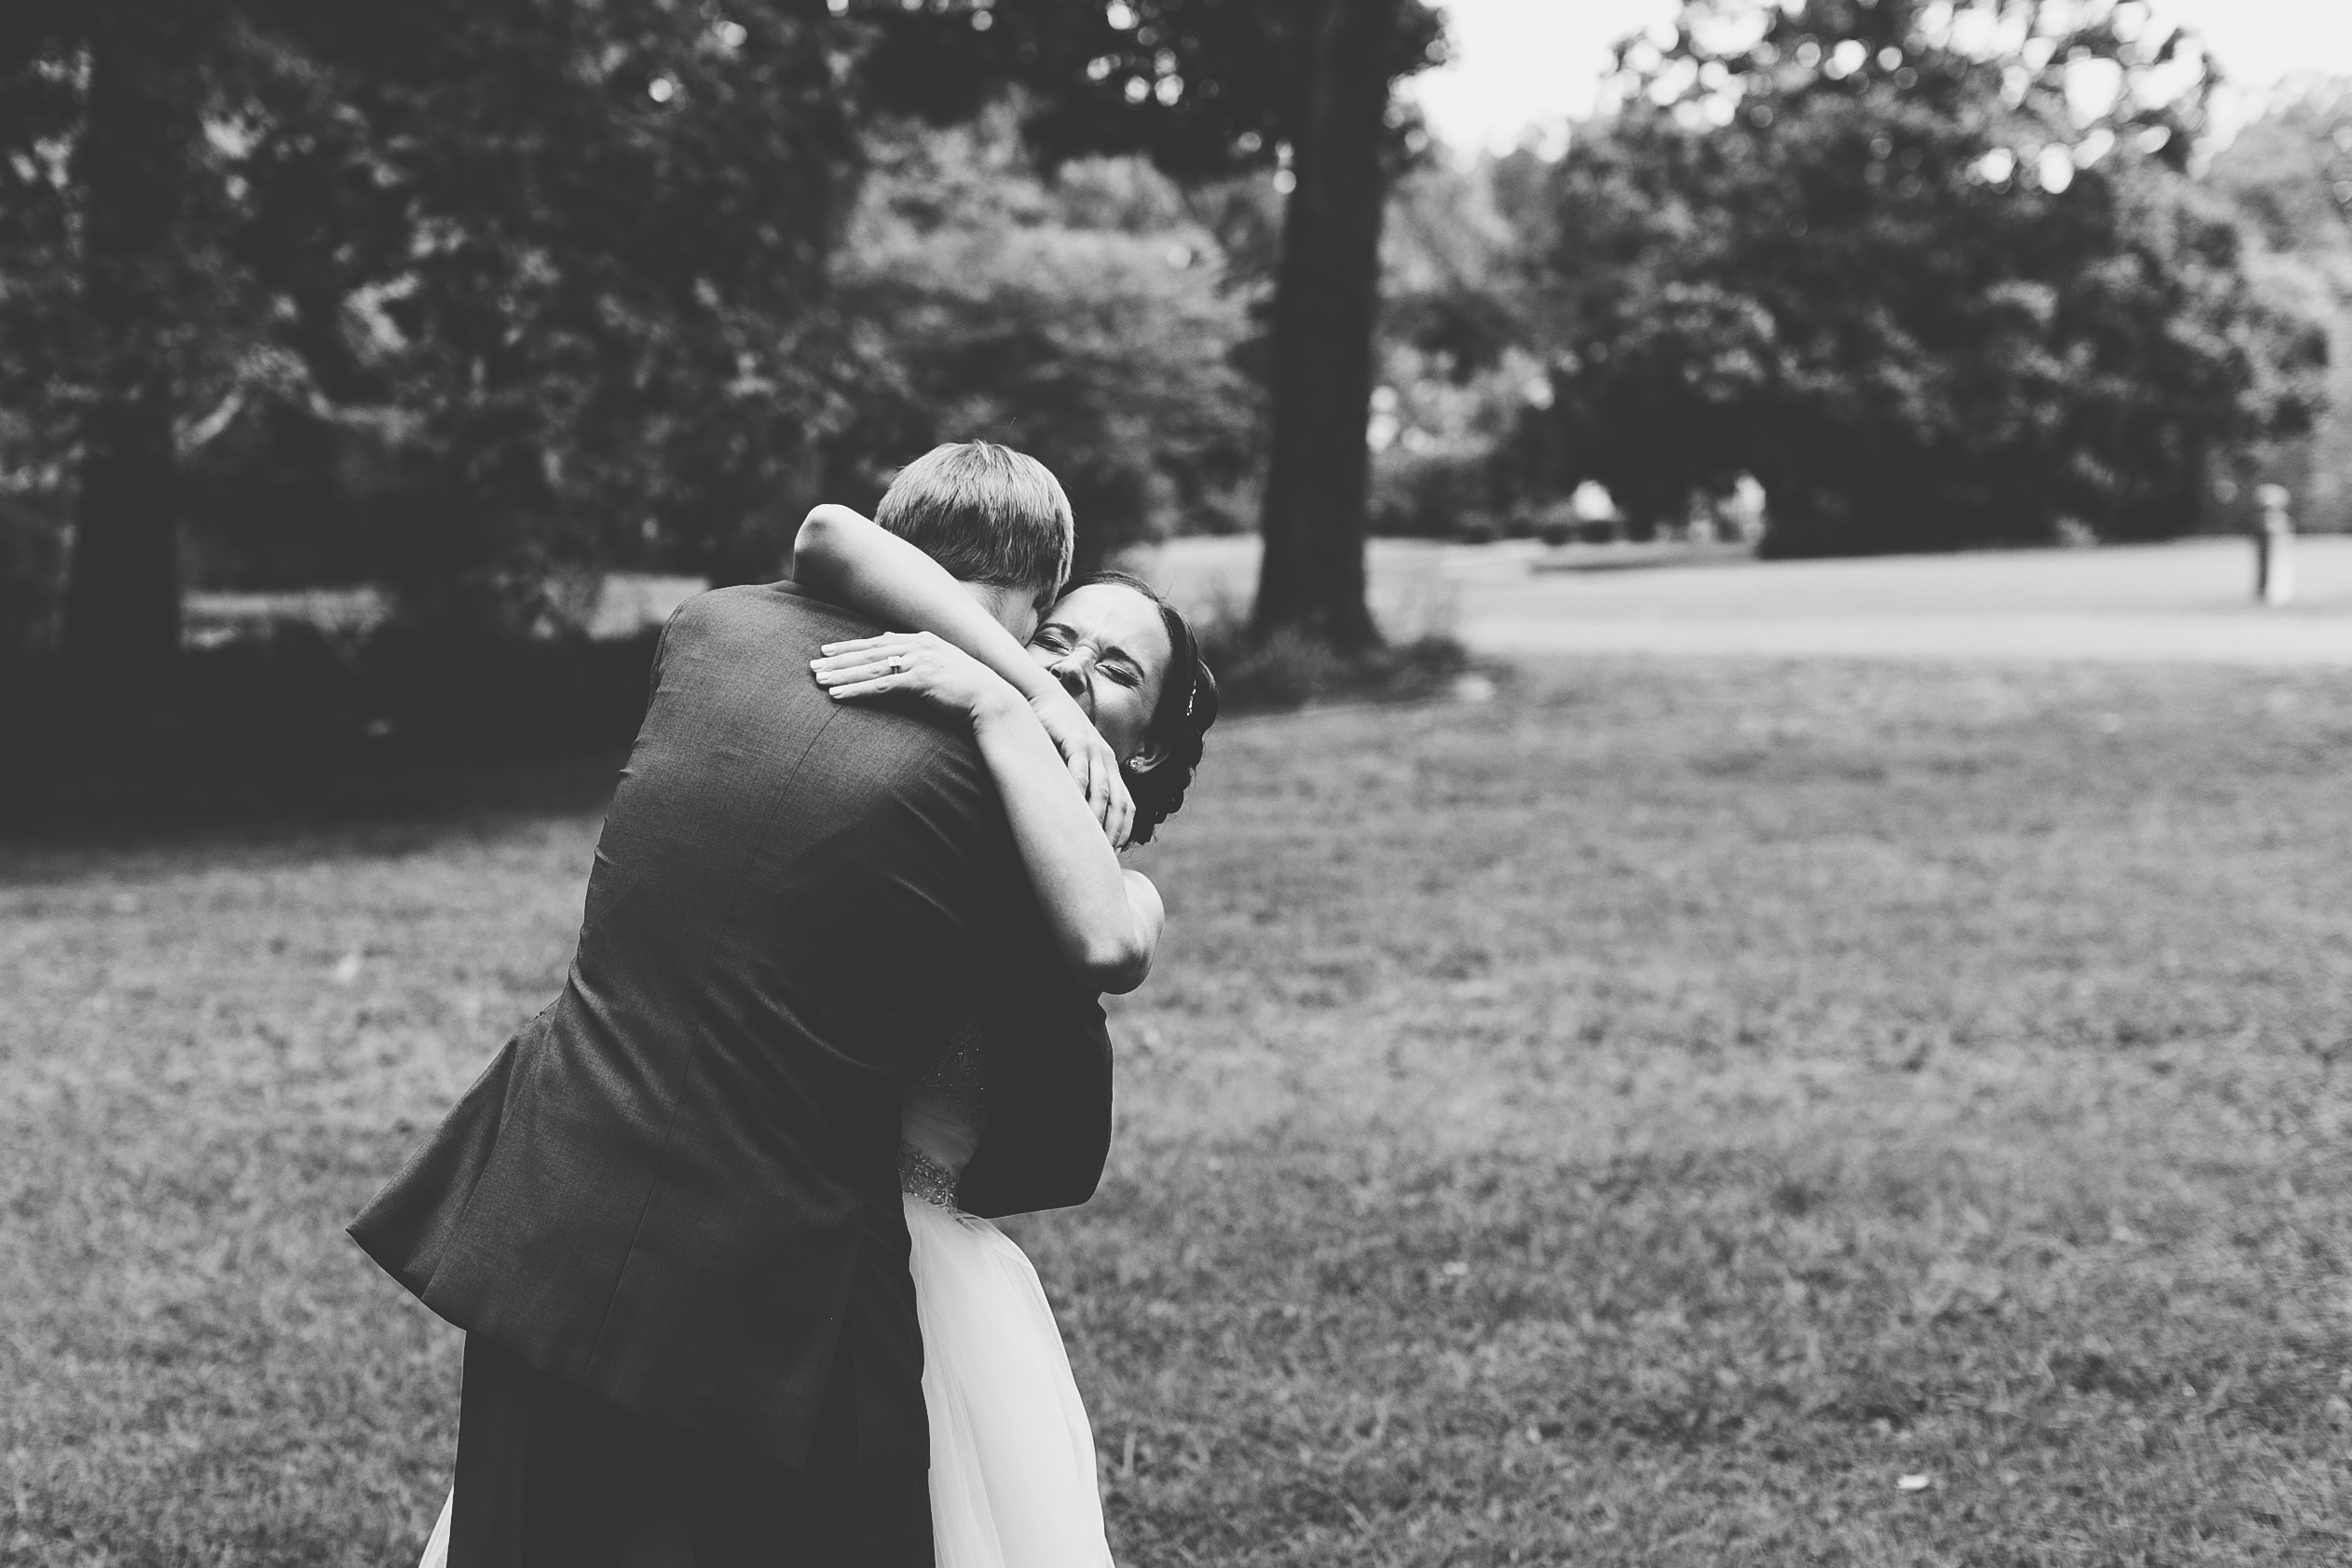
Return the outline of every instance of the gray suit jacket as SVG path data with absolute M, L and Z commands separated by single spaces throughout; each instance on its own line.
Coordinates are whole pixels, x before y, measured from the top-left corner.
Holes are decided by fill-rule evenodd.
M 1101 1012 L 1053 953 L 993 786 L 966 733 L 929 716 L 835 702 L 807 670 L 819 645 L 877 629 L 786 584 L 718 590 L 688 603 L 664 631 L 648 713 L 609 810 L 595 858 L 576 956 L 560 997 L 522 1029 L 350 1230 L 371 1256 L 443 1317 L 637 1414 L 718 1435 L 792 1467 L 818 1453 L 881 1465 L 921 1464 L 927 1455 L 922 1359 L 896 1172 L 900 1098 L 977 1007 L 991 1040 L 991 1127 L 963 1195 L 975 1211 L 995 1213 L 1078 1204 L 1094 1191 L 1109 1144 L 1110 1055 Z

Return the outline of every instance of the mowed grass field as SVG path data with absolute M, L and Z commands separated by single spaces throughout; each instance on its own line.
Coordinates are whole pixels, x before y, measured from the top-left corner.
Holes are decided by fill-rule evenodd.
M 1551 656 L 1828 657 L 1954 661 L 2047 660 L 2352 668 L 2352 535 L 2316 535 L 2295 541 L 2294 604 L 2267 609 L 2252 602 L 2252 549 L 2246 539 L 2199 537 L 2167 543 L 2079 550 L 1991 550 L 1940 556 L 1759 562 L 1670 546 L 1578 546 L 1550 551 L 1530 540 L 1472 546 L 1429 540 L 1374 539 L 1368 554 L 1371 604 L 1390 635 L 1405 639 L 1431 630 L 1456 634 L 1477 652 L 1511 659 Z M 1203 610 L 1247 606 L 1255 578 L 1259 542 L 1251 536 L 1173 539 L 1144 559 L 1146 574 Z
M 1147 857 L 1173 912 L 1157 975 L 1114 1012 L 1123 1053 L 1120 1138 L 1097 1203 L 1018 1224 L 1057 1302 L 1096 1422 L 1114 1543 L 1128 1568 L 1298 1564 L 2331 1564 L 2352 1561 L 2352 692 L 2339 673 L 2157 666 L 1583 661 L 1526 667 L 1490 702 L 1240 721 L 1217 733 L 1195 801 Z M 411 1560 L 439 1501 L 454 1438 L 458 1338 L 372 1271 L 339 1227 L 500 1043 L 560 982 L 596 825 L 593 782 L 568 804 L 21 841 L 0 856 L 0 1559 L 13 1564 L 397 1564 Z

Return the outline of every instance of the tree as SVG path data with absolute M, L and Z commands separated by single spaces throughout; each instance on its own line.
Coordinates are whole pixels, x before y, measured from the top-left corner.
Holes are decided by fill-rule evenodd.
M 2352 78 L 2318 79 L 2290 84 L 2213 160 L 2207 179 L 2246 211 L 2270 251 L 2336 255 L 2352 254 Z
M 2305 79 L 2281 88 L 2260 116 L 2213 159 L 2204 182 L 2232 203 L 2256 241 L 2249 260 L 2256 280 L 2277 294 L 2300 300 L 2303 310 L 2330 323 L 2329 409 L 2306 442 L 2293 441 L 2256 452 L 2242 471 L 2216 474 L 2212 495 L 2218 517 L 2252 522 L 2255 482 L 2277 481 L 2291 488 L 2297 526 L 2352 527 L 2352 80 Z
M 969 125 L 936 131 L 914 126 L 875 126 L 867 136 L 870 167 L 859 214 L 834 269 L 834 307 L 857 331 L 856 419 L 827 440 L 827 494 L 875 497 L 889 467 L 939 441 L 983 433 L 1039 457 L 1068 490 L 1078 520 L 1076 571 L 1095 570 L 1121 545 L 1165 537 L 1184 517 L 1223 511 L 1261 456 L 1262 396 L 1234 361 L 1253 331 L 1245 299 L 1218 278 L 1219 246 L 1168 180 L 1138 159 L 1093 159 L 1066 166 L 1050 184 L 1036 178 L 1007 115 L 993 110 Z
M 773 569 L 791 495 L 806 490 L 834 357 L 816 351 L 825 263 L 854 191 L 855 136 L 835 68 L 859 34 L 809 0 L 739 3 L 416 0 L 390 7 L 325 0 L 27 0 L 0 21 L 0 321 L 9 335 L 0 398 L 29 416 L 18 463 L 63 462 L 80 474 L 64 642 L 89 672 L 120 689 L 152 683 L 176 645 L 175 486 L 182 454 L 270 409 L 296 411 L 367 452 L 381 475 L 383 563 L 415 593 L 500 607 L 526 601 L 553 564 L 637 553 L 733 577 Z
M 0 134 L 10 155 L 0 176 L 0 235 L 9 260 L 0 295 L 9 402 L 37 411 L 21 431 L 29 458 L 65 457 L 78 476 L 65 623 L 66 652 L 94 680 L 113 689 L 134 688 L 170 660 L 177 646 L 179 608 L 171 520 L 175 502 L 174 422 L 180 388 L 215 368 L 211 344 L 186 321 L 239 314 L 207 240 L 219 217 L 197 176 L 206 70 L 222 19 L 212 6 L 100 5 L 81 12 L 35 4 L 14 9 L 0 34 Z
M 1268 370 L 1274 434 L 1260 520 L 1265 549 L 1253 620 L 1259 634 L 1295 629 L 1346 648 L 1377 641 L 1365 593 L 1364 555 L 1373 336 L 1378 303 L 1380 232 L 1386 196 L 1413 130 L 1393 97 L 1394 83 L 1438 57 L 1440 22 L 1425 0 L 996 0 L 914 8 L 877 0 L 869 14 L 880 34 L 868 78 L 882 101 L 935 117 L 969 114 L 1003 83 L 1016 84 L 1030 96 L 1024 133 L 1047 165 L 1087 153 L 1143 153 L 1177 180 L 1201 181 L 1272 166 L 1288 197 L 1274 295 Z
M 1570 476 L 1598 478 L 1638 520 L 1674 523 L 1745 471 L 1766 486 L 1773 553 L 1828 553 L 2049 539 L 2069 520 L 2113 538 L 2155 537 L 2189 526 L 2208 462 L 2264 434 L 2308 421 L 2325 349 L 2308 322 L 2282 313 L 2249 281 L 2234 222 L 2182 172 L 2202 121 L 2206 72 L 2183 37 L 2138 26 L 2145 8 L 2099 1 L 2060 8 L 2017 0 L 1936 6 L 1900 0 L 1826 0 L 1759 8 L 1696 1 L 1672 31 L 1621 48 L 1619 110 L 1579 139 L 1550 178 L 1532 261 L 1554 367 L 1551 425 Z
M 1511 167 L 1536 155 L 1525 151 L 1460 167 L 1436 163 L 1411 171 L 1392 195 L 1384 248 L 1385 299 L 1373 424 L 1373 525 L 1375 532 L 1488 539 L 1516 525 L 1531 525 L 1547 495 L 1539 444 L 1526 440 L 1529 400 L 1549 397 L 1543 364 L 1525 347 L 1533 338 L 1521 283 L 1521 239 L 1499 200 Z

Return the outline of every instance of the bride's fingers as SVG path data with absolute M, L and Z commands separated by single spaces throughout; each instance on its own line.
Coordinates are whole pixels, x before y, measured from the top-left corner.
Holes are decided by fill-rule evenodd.
M 1082 781 L 1089 809 L 1100 825 L 1108 836 L 1114 828 L 1114 815 L 1115 798 L 1108 770 L 1100 765 L 1100 757 L 1088 749 L 1081 753 L 1085 771 Z
M 910 662 L 910 655 L 904 652 L 894 652 L 879 649 L 861 649 L 823 657 L 810 661 L 812 669 L 819 671 L 848 669 L 888 663 L 894 660 Z
M 827 688 L 829 696 L 838 700 L 845 700 L 882 695 L 900 689 L 905 683 L 902 676 L 890 675 L 848 685 L 833 686 Z
M 900 674 L 896 667 L 887 664 L 868 664 L 837 671 L 816 672 L 814 677 L 821 688 L 832 689 Z
M 1107 835 L 1116 839 L 1116 809 L 1118 797 L 1114 771 L 1102 766 L 1099 757 L 1092 757 L 1087 787 L 1088 800 L 1098 821 Z
M 886 633 L 865 638 L 852 639 L 821 645 L 819 651 L 821 655 L 829 656 L 909 646 L 915 641 L 915 634 L 900 633 Z
M 1125 813 L 1122 809 L 1122 794 L 1106 784 L 1104 804 L 1101 815 L 1103 829 L 1114 847 L 1123 847 L 1126 834 Z
M 852 654 L 826 660 L 813 661 L 810 666 L 819 685 L 830 685 L 882 675 L 909 671 L 915 667 L 914 660 L 905 655 L 880 657 L 870 654 Z

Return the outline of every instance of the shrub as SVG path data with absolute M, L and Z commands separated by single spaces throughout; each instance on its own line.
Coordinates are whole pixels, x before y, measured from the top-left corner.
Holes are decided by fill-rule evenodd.
M 1337 701 L 1405 701 L 1438 696 L 1472 667 L 1469 654 L 1458 639 L 1439 632 L 1355 653 L 1344 653 L 1320 641 L 1287 631 L 1261 639 L 1251 634 L 1244 620 L 1221 615 L 1199 627 L 1201 653 L 1216 676 L 1225 713 L 1287 711 L 1316 702 Z
M 33 742 L 23 749 L 38 765 L 67 769 L 89 764 L 175 767 L 508 758 L 591 751 L 627 743 L 641 722 L 657 633 L 613 640 L 452 635 L 394 624 L 353 644 L 306 625 L 183 654 L 168 692 L 144 716 L 79 702 L 70 676 L 53 657 L 20 660 L 12 671 L 3 724 Z
M 853 416 L 828 441 L 827 493 L 854 503 L 877 494 L 894 469 L 936 442 L 986 436 L 1032 454 L 1058 474 L 1076 511 L 1078 570 L 1090 570 L 1124 548 L 1183 531 L 1233 531 L 1236 493 L 1257 465 L 1265 434 L 1258 390 L 1235 361 L 1252 331 L 1247 294 L 1230 286 L 1213 235 L 1186 219 L 1176 188 L 1138 163 L 1073 165 L 1048 185 L 1029 166 L 1008 117 L 999 113 L 972 128 L 943 132 L 883 127 L 871 137 L 877 165 L 835 278 L 835 304 L 870 357 L 844 398 Z
M 61 520 L 34 498 L 0 494 L 0 657 L 27 657 L 54 644 L 62 601 L 65 554 L 65 534 Z

